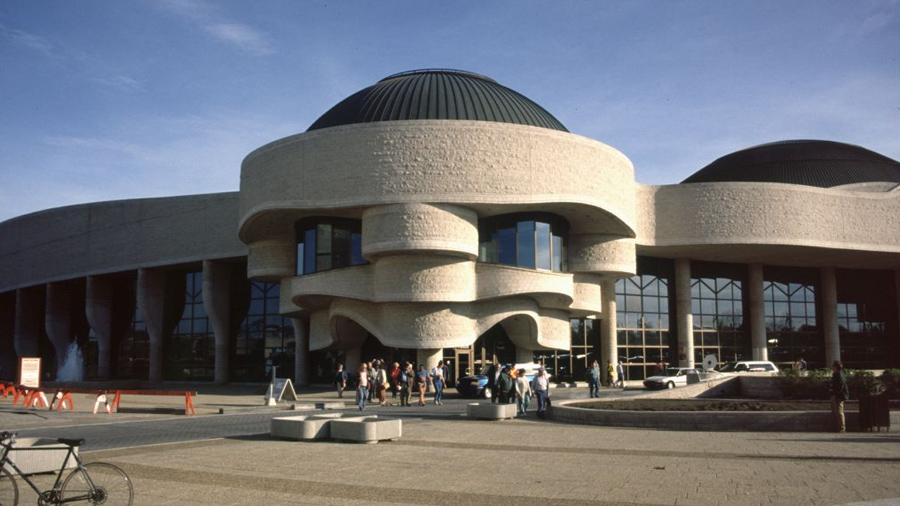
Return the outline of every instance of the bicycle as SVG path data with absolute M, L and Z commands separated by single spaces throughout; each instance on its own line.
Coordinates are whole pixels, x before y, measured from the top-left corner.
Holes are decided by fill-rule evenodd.
M 9 470 L 10 467 L 31 487 L 38 496 L 38 506 L 48 506 L 79 502 L 97 504 L 131 506 L 133 499 L 133 485 L 127 474 L 120 468 L 109 463 L 93 462 L 85 464 L 74 450 L 84 443 L 84 439 L 66 439 L 62 438 L 55 440 L 68 447 L 67 454 L 56 476 L 53 486 L 48 490 L 41 491 L 35 483 L 9 458 L 9 454 L 14 448 L 16 433 L 0 432 L 0 506 L 14 506 L 18 504 L 18 488 L 17 481 Z M 59 447 L 29 447 L 14 449 L 18 452 L 33 451 L 59 450 Z M 71 457 L 77 466 L 62 480 Z

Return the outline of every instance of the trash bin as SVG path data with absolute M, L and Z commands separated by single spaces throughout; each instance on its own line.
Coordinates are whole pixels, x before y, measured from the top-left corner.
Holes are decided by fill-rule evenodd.
M 695 384 L 701 381 L 699 373 L 695 370 L 691 370 L 686 373 L 686 383 L 690 385 L 691 384 Z
M 887 393 L 883 393 L 875 396 L 864 396 L 859 399 L 859 424 L 860 430 L 870 431 L 875 427 L 879 432 L 883 426 L 890 431 L 890 423 L 889 400 Z

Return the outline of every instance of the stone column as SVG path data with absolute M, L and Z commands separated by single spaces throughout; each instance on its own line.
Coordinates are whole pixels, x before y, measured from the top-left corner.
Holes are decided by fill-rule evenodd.
M 417 364 L 424 364 L 429 374 L 432 368 L 436 367 L 443 357 L 443 348 L 439 348 L 435 349 L 417 349 Z M 430 380 L 427 383 L 427 392 L 433 392 L 434 388 Z M 418 366 L 416 366 L 416 370 L 418 370 Z
M 764 283 L 763 268 L 762 264 L 757 263 L 748 265 L 748 285 L 744 293 L 748 294 L 749 306 L 749 318 L 751 338 L 752 360 L 768 361 L 767 346 L 767 333 L 765 319 L 764 294 L 763 289 Z
M 608 359 L 615 367 L 618 361 L 617 342 L 617 308 L 615 294 L 615 279 L 604 277 L 601 281 L 601 298 L 602 310 L 601 333 L 601 348 L 600 367 L 603 384 L 608 384 L 609 380 L 606 362 Z
M 150 351 L 148 380 L 152 383 L 162 382 L 163 360 L 163 344 L 166 331 L 164 323 L 165 291 L 165 275 L 162 271 L 150 269 L 139 269 L 137 280 L 137 306 L 141 312 L 148 334 Z
M 109 379 L 110 375 L 113 304 L 112 286 L 109 280 L 96 276 L 88 276 L 86 286 L 86 299 L 85 312 L 88 322 L 98 341 L 98 368 L 97 372 L 99 379 Z
M 837 313 L 837 292 L 836 271 L 834 267 L 825 267 L 821 269 L 821 286 L 822 316 L 821 321 L 825 346 L 825 354 L 826 366 L 830 366 L 834 361 L 841 360 L 840 341 Z
M 309 385 L 309 322 L 301 318 L 293 317 L 291 320 L 293 326 L 295 339 L 295 358 L 294 371 L 295 385 L 299 387 L 304 387 Z M 345 370 L 347 370 L 345 363 Z
M 228 382 L 229 375 L 230 326 L 231 274 L 231 266 L 225 262 L 203 260 L 203 303 L 215 336 L 215 384 L 224 384 Z
M 695 367 L 694 354 L 693 325 L 692 315 L 691 276 L 690 260 L 685 258 L 677 258 L 675 262 L 675 287 L 676 309 L 678 321 L 677 334 L 679 355 L 684 354 L 684 358 L 679 357 L 679 367 Z
M 16 294 L 16 300 L 14 334 L 14 346 L 18 357 L 39 357 L 38 343 L 43 330 L 43 322 L 41 318 L 44 305 L 44 294 L 42 288 L 34 288 L 17 289 Z
M 345 349 L 345 369 L 350 373 L 357 373 L 362 360 L 362 350 L 361 346 Z
M 17 372 L 18 360 L 16 355 L 14 342 L 15 336 L 15 292 L 0 294 L 0 380 L 6 380 L 10 381 L 14 380 Z
M 46 293 L 45 331 L 56 352 L 57 370 L 61 369 L 67 357 L 68 349 L 73 340 L 73 320 L 70 287 L 63 283 L 47 283 Z
M 534 351 L 535 350 L 516 345 L 516 363 L 534 363 Z

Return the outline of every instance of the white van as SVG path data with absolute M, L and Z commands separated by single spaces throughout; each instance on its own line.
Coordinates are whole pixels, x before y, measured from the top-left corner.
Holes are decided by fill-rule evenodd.
M 769 361 L 738 361 L 724 364 L 719 370 L 719 372 L 730 372 L 734 373 L 747 372 L 772 372 L 776 373 L 780 371 L 775 364 Z

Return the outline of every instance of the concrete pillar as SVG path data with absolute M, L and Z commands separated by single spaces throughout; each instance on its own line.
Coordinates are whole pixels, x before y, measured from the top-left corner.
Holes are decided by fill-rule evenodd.
M 680 367 L 695 367 L 694 354 L 691 286 L 691 275 L 690 260 L 685 258 L 677 258 L 675 262 L 675 292 L 677 320 L 678 318 L 677 335 Z
M 601 348 L 600 367 L 603 384 L 608 384 L 609 380 L 606 362 L 609 359 L 615 368 L 618 361 L 617 340 L 617 309 L 615 293 L 615 279 L 604 277 L 601 281 L 601 303 L 602 307 L 601 336 Z
M 301 318 L 291 318 L 294 331 L 295 341 L 295 347 L 294 382 L 296 386 L 301 387 L 309 386 L 309 322 Z
M 111 282 L 107 279 L 96 276 L 88 276 L 86 286 L 86 295 L 85 314 L 92 330 L 97 337 L 98 345 L 98 368 L 97 373 L 99 379 L 109 379 L 110 375 L 112 328 L 113 302 L 113 292 Z
M 16 294 L 16 302 L 14 332 L 14 346 L 18 357 L 39 357 L 38 341 L 43 332 L 44 323 L 42 319 L 44 304 L 44 291 L 42 287 L 32 287 L 34 288 L 17 289 Z
M 57 370 L 61 368 L 66 360 L 69 346 L 74 340 L 72 297 L 70 287 L 63 283 L 48 283 L 46 289 L 45 331 L 56 353 L 57 365 Z
M 768 361 L 767 346 L 767 335 L 765 317 L 764 295 L 763 290 L 764 283 L 763 268 L 762 264 L 757 264 L 748 265 L 748 285 L 745 290 L 749 300 L 749 316 L 752 357 L 753 360 Z
M 16 355 L 14 343 L 15 333 L 15 292 L 0 293 L 0 380 L 14 381 L 17 372 L 18 360 Z
M 900 268 L 894 270 L 895 286 L 895 300 L 897 308 L 897 324 L 898 334 L 900 334 Z M 900 352 L 895 352 L 895 356 L 894 360 L 900 359 Z M 900 346 L 900 342 L 894 344 L 894 349 L 897 350 Z M 893 365 L 897 365 L 896 361 Z M 897 336 L 900 338 L 900 335 Z
M 229 264 L 217 261 L 203 260 L 203 303 L 215 337 L 215 373 L 214 380 L 216 384 L 224 384 L 229 381 L 230 324 L 231 278 L 232 269 Z
M 357 347 L 349 348 L 345 351 L 345 370 L 353 373 L 357 372 L 362 361 L 362 350 L 361 346 Z
M 426 370 L 430 373 L 431 369 L 437 366 L 443 359 L 443 348 L 439 348 L 435 349 L 417 349 L 417 364 L 425 364 Z M 428 382 L 427 386 L 428 392 L 432 392 L 434 388 L 430 380 Z M 416 370 L 418 370 L 418 366 L 416 366 Z
M 839 328 L 837 314 L 837 290 L 836 271 L 834 267 L 825 267 L 821 269 L 821 290 L 822 312 L 821 324 L 822 326 L 825 345 L 825 355 L 826 365 L 829 366 L 835 361 L 841 360 Z
M 516 345 L 515 347 L 516 351 L 516 363 L 534 363 L 534 351 L 535 350 Z
M 137 280 L 137 306 L 141 312 L 148 335 L 150 351 L 148 380 L 152 383 L 162 382 L 163 360 L 163 343 L 166 331 L 164 323 L 165 291 L 165 275 L 163 271 L 151 269 L 139 269 Z

